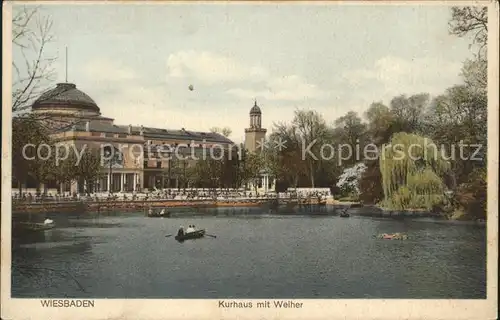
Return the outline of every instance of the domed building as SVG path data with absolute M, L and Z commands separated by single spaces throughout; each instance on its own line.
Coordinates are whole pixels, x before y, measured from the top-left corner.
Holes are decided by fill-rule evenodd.
M 182 146 L 193 147 L 196 153 L 202 151 L 202 146 L 218 145 L 227 146 L 234 144 L 231 140 L 218 133 L 193 131 L 182 128 L 181 130 L 128 125 L 119 125 L 114 123 L 114 119 L 102 116 L 100 108 L 96 102 L 86 93 L 78 89 L 76 85 L 71 83 L 58 83 L 56 87 L 45 92 L 32 104 L 32 113 L 39 115 L 43 115 L 43 119 L 53 131 L 51 136 L 57 143 L 73 146 L 75 150 L 81 150 L 84 146 L 89 150 L 100 150 L 102 155 L 107 150 L 114 150 L 116 156 L 114 161 L 103 163 L 102 178 L 96 183 L 89 184 L 85 180 L 54 187 L 53 183 L 47 182 L 51 193 L 57 192 L 70 193 L 101 192 L 139 192 L 145 189 L 158 189 L 170 187 L 179 187 L 181 180 L 186 181 L 185 177 L 181 177 L 179 171 L 172 172 L 173 162 L 180 161 L 170 160 L 163 154 L 163 159 L 158 156 L 159 152 L 164 152 L 167 146 L 174 147 Z M 37 187 L 33 181 L 22 183 L 23 187 L 31 192 Z M 191 166 L 195 160 L 182 160 L 183 164 L 175 164 L 184 168 Z
M 76 113 L 82 116 L 100 116 L 100 109 L 92 98 L 85 93 L 76 88 L 76 85 L 71 83 L 58 83 L 54 89 L 49 90 L 44 93 L 36 100 L 32 106 L 33 112 L 39 113 L 46 112 L 62 114 L 72 114 Z
M 100 109 L 95 101 L 88 95 L 84 92 L 78 89 L 75 84 L 69 83 L 58 83 L 56 87 L 45 92 L 32 104 L 32 113 L 47 116 L 52 125 L 50 126 L 57 130 L 64 129 L 66 125 L 71 125 L 88 120 L 112 124 L 113 118 L 106 118 L 101 116 Z

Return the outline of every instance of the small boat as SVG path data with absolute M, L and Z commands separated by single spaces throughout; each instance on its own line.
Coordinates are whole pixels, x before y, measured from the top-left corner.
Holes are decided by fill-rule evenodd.
M 390 234 L 388 234 L 385 233 L 380 235 L 379 236 L 380 239 L 391 240 L 407 240 L 408 236 L 400 233 Z
M 205 230 L 203 229 L 192 232 L 183 234 L 182 236 L 178 235 L 175 236 L 175 240 L 179 241 L 181 242 L 185 240 L 196 239 L 201 238 L 205 236 Z
M 347 208 L 345 209 L 341 212 L 339 216 L 344 218 L 346 217 L 350 217 L 350 213 L 349 215 L 348 210 L 350 208 Z
M 13 227 L 17 230 L 15 231 L 26 232 L 39 232 L 49 230 L 55 228 L 55 223 L 51 222 L 52 223 L 40 223 L 26 222 L 22 222 Z
M 168 217 L 170 216 L 170 212 L 169 212 L 164 209 L 163 209 L 159 212 L 155 212 L 151 209 L 150 209 L 147 214 L 147 217 L 154 218 Z

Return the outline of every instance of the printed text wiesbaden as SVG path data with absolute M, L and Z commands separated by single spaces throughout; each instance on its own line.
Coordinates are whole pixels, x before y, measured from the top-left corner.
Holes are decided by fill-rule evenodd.
M 57 308 L 83 308 L 94 307 L 94 300 L 78 299 L 42 299 L 41 302 L 42 307 Z

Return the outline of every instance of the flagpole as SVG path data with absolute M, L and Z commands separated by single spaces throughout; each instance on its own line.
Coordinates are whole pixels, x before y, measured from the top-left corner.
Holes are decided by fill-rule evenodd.
M 65 77 L 65 82 L 68 83 L 68 48 L 66 45 L 65 52 L 66 60 Z

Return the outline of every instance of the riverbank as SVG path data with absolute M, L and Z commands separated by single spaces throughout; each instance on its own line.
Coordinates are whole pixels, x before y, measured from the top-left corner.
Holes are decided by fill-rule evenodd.
M 359 216 L 400 219 L 407 218 L 431 218 L 437 220 L 451 221 L 458 220 L 442 214 L 421 210 L 388 210 L 376 205 L 364 205 L 354 202 L 349 202 L 329 201 L 325 204 L 307 204 L 299 203 L 291 199 L 279 199 L 279 205 L 277 205 L 276 198 L 256 198 L 250 199 L 204 200 L 131 200 L 109 201 L 75 201 L 13 204 L 13 215 L 26 214 L 69 213 L 104 213 L 145 211 L 151 208 L 155 211 L 162 209 L 173 209 L 178 208 L 193 209 L 224 208 L 256 208 L 260 207 L 273 209 L 275 214 L 290 214 L 290 210 L 294 211 L 298 208 L 304 207 L 308 208 L 317 206 L 325 208 L 323 215 L 336 215 L 346 210 L 353 216 Z M 468 221 L 474 221 L 474 219 L 468 219 Z M 462 216 L 460 220 L 464 220 Z
M 158 200 L 133 200 L 111 201 L 91 201 L 87 202 L 77 201 L 53 202 L 35 203 L 23 203 L 13 204 L 12 209 L 13 214 L 24 213 L 49 213 L 58 212 L 71 213 L 94 212 L 107 212 L 111 211 L 124 212 L 143 210 L 151 208 L 199 208 L 222 207 L 256 207 L 264 205 L 274 199 L 248 199 L 226 200 Z

